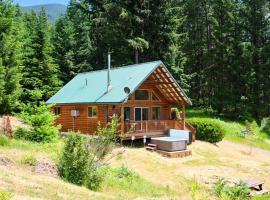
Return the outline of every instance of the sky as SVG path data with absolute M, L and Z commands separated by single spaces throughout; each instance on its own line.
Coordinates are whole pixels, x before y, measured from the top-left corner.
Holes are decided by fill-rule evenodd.
M 22 6 L 29 6 L 43 4 L 57 3 L 67 5 L 69 1 L 70 0 L 13 0 L 15 4 L 16 3 L 17 3 L 21 5 Z

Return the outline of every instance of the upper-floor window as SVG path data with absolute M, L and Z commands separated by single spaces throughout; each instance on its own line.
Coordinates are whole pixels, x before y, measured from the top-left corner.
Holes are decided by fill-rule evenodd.
M 95 106 L 90 106 L 92 107 L 88 107 L 88 117 L 97 117 L 97 107 Z
M 56 115 L 60 115 L 61 113 L 61 107 L 54 107 L 54 114 Z
M 135 91 L 135 100 L 149 100 L 149 91 L 147 90 L 139 90 Z

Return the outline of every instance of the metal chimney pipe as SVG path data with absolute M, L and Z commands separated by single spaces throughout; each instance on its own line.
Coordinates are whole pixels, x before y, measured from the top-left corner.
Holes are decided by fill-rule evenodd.
M 108 64 L 107 79 L 107 92 L 110 92 L 112 88 L 111 83 L 110 75 L 111 61 L 111 55 L 109 51 L 108 54 Z

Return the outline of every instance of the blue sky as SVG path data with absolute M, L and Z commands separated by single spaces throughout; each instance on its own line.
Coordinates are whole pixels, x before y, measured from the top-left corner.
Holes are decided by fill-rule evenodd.
M 12 0 L 16 3 L 18 3 L 22 6 L 26 6 L 37 5 L 42 4 L 57 3 L 63 4 L 67 5 L 69 1 L 70 0 Z

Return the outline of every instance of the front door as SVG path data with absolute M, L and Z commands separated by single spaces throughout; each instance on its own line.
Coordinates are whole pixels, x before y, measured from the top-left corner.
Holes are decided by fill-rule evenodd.
M 134 112 L 135 118 L 134 116 L 135 120 L 136 121 L 137 121 L 139 125 L 138 127 L 140 131 L 141 130 L 143 129 L 143 121 L 148 120 L 148 108 L 142 107 L 136 107 Z

